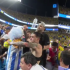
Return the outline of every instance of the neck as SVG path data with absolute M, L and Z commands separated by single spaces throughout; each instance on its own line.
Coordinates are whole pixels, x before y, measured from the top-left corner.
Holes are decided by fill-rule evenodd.
M 42 30 L 41 33 L 45 31 L 43 30 Z
M 69 65 L 66 65 L 62 63 L 60 66 L 65 68 L 69 68 Z
M 37 30 L 41 33 L 45 31 L 43 30 Z
M 41 31 L 44 32 L 44 30 Z

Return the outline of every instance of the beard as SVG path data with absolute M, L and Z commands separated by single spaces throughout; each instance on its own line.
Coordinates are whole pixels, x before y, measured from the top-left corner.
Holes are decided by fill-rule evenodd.
M 39 29 L 38 29 L 35 31 L 41 33 L 43 31 Z

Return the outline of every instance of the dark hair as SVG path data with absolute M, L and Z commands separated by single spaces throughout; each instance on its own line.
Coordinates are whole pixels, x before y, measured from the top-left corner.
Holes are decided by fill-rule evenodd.
M 31 33 L 31 31 L 29 30 L 26 31 L 27 33 Z
M 39 32 L 34 32 L 34 33 L 36 36 L 37 37 L 41 38 L 41 33 Z
M 54 46 L 58 47 L 58 43 L 57 42 L 53 42 L 52 45 L 53 46 Z
M 26 52 L 26 54 L 25 52 L 21 58 L 24 58 L 25 63 L 28 64 L 35 65 L 37 62 L 36 58 L 34 56 L 31 52 Z
M 64 46 L 64 49 L 68 47 L 66 46 Z
M 66 50 L 62 52 L 60 57 L 65 65 L 70 65 L 70 51 Z

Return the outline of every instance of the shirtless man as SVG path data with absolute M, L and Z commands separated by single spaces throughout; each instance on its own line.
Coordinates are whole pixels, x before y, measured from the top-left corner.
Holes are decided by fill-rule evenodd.
M 37 60 L 39 65 L 40 59 L 41 61 L 42 51 L 42 47 L 39 43 L 39 42 L 41 35 L 39 32 L 33 32 L 35 33 L 31 34 L 31 39 L 30 37 L 31 42 L 27 43 L 28 42 L 21 42 L 23 41 L 19 42 L 11 42 L 10 44 L 14 45 L 23 46 L 24 48 L 24 44 L 25 46 L 30 48 L 32 53 L 35 57 Z

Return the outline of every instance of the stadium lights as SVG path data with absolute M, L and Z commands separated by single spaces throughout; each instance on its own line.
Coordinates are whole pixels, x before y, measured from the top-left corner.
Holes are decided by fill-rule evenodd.
M 16 0 L 19 2 L 21 2 L 21 0 Z
M 12 0 L 10 1 L 21 2 L 21 0 L 20 0 Z

